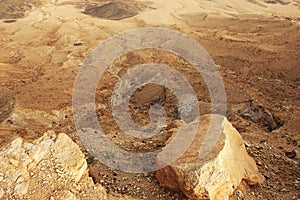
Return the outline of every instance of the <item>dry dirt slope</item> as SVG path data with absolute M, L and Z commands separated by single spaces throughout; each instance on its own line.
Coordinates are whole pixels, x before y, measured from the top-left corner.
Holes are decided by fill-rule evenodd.
M 180 0 L 175 4 L 169 1 L 157 2 L 123 1 L 139 14 L 134 17 L 117 21 L 100 19 L 82 13 L 86 9 L 103 5 L 105 2 L 93 1 L 7 1 L 0 1 L 1 12 L 0 41 L 1 45 L 0 58 L 0 77 L 1 121 L 5 119 L 15 105 L 14 114 L 0 126 L 1 147 L 17 135 L 29 139 L 37 138 L 50 129 L 69 134 L 75 141 L 79 142 L 72 122 L 71 109 L 73 83 L 77 72 L 87 53 L 101 41 L 116 33 L 138 27 L 157 25 L 181 31 L 200 42 L 212 56 L 220 68 L 225 84 L 230 110 L 228 117 L 243 135 L 248 145 L 248 150 L 258 163 L 261 171 L 266 178 L 265 184 L 256 188 L 251 188 L 248 199 L 299 199 L 299 161 L 295 152 L 299 151 L 299 100 L 299 79 L 300 36 L 299 23 L 299 1 L 186 1 Z M 101 182 L 108 190 L 127 194 L 143 199 L 183 199 L 182 194 L 159 187 L 153 173 L 135 175 L 116 172 L 100 164 L 93 164 L 91 168 L 91 173 L 96 181 Z M 271 132 L 266 129 L 262 122 L 255 123 L 237 115 L 237 108 L 243 108 L 250 100 L 254 100 L 260 106 L 279 118 L 281 127 Z M 173 64 L 171 57 L 156 54 L 156 58 L 149 58 L 141 52 L 125 56 L 123 66 L 127 66 L 144 61 L 157 61 Z M 203 94 L 199 100 L 206 102 L 210 101 Z M 113 78 L 107 76 L 105 81 L 113 83 Z M 124 148 L 135 149 L 129 142 Z M 113 132 L 107 127 L 108 134 L 114 137 Z M 147 187 L 151 193 L 141 189 Z M 106 116 L 99 113 L 99 119 Z M 151 148 L 161 145 L 156 143 Z

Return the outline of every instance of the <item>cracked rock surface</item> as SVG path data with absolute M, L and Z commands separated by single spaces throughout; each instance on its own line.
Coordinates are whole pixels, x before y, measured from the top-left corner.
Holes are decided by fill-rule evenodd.
M 40 138 L 31 143 L 27 142 L 20 138 L 14 139 L 8 147 L 0 150 L 0 179 L 0 199 L 87 199 L 99 199 L 103 200 L 108 199 L 127 199 L 124 196 L 108 195 L 105 189 L 100 184 L 94 184 L 92 178 L 88 176 L 87 163 L 83 154 L 79 148 L 67 135 L 63 133 L 56 135 L 53 131 L 49 131 Z
M 222 133 L 212 151 L 203 159 L 199 159 L 199 152 L 200 148 L 203 144 L 205 135 L 209 134 L 208 129 L 209 125 L 217 127 L 217 123 L 211 120 L 211 115 L 203 115 L 200 119 L 200 126 L 193 142 L 182 156 L 172 164 L 166 167 L 161 169 L 156 172 L 157 177 L 161 185 L 169 188 L 182 190 L 190 199 L 212 199 L 210 200 L 228 199 L 244 180 L 251 185 L 260 184 L 264 181 L 264 177 L 259 173 L 255 162 L 247 153 L 241 136 L 238 132 L 225 117 L 222 124 Z M 169 155 L 161 154 L 158 155 L 156 162 L 158 166 L 162 164 L 167 160 Z M 192 123 L 199 123 L 197 120 Z

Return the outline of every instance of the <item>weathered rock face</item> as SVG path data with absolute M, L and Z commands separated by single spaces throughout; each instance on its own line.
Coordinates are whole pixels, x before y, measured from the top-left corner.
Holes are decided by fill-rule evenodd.
M 88 175 L 87 164 L 83 154 L 75 143 L 66 135 L 62 133 L 57 136 L 52 131 L 46 133 L 40 138 L 32 143 L 25 142 L 20 138 L 15 139 L 6 149 L 0 149 L 0 199 L 87 199 L 99 199 L 104 200 L 108 198 L 105 189 L 100 185 L 95 185 L 92 180 Z
M 247 154 L 242 138 L 236 129 L 232 125 L 225 117 L 222 126 L 223 132 L 213 150 L 209 153 L 207 157 L 201 160 L 198 156 L 204 137 L 207 132 L 211 116 L 212 115 L 205 115 L 200 118 L 200 125 L 196 136 L 189 148 L 176 162 L 156 172 L 157 177 L 161 185 L 169 188 L 182 190 L 190 199 L 198 199 L 225 200 L 229 198 L 244 179 L 248 184 L 257 184 L 261 183 L 265 180 L 258 171 L 255 161 Z M 159 154 L 157 158 L 157 164 L 158 166 L 164 163 L 167 159 L 165 155 Z

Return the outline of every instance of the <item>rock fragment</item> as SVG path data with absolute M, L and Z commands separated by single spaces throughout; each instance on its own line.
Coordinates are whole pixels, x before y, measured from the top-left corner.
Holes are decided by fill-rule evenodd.
M 78 146 L 65 134 L 60 134 L 57 139 L 56 143 L 52 146 L 52 148 L 55 152 L 55 156 L 57 160 L 57 162 L 63 164 L 62 168 L 66 169 L 70 174 L 70 175 L 74 177 L 75 182 L 78 182 L 87 168 L 87 163 L 84 157 L 84 156 Z
M 4 196 L 5 192 L 1 186 L 0 189 L 0 199 Z
M 67 199 L 71 200 L 82 199 L 96 199 L 107 200 L 107 195 L 106 190 L 100 185 L 94 184 L 93 180 L 88 175 L 87 164 L 83 154 L 77 145 L 67 135 L 62 133 L 57 136 L 53 131 L 49 131 L 40 138 L 31 143 L 25 142 L 20 137 L 10 143 L 7 148 L 0 149 L 0 199 L 10 199 L 15 197 L 22 199 Z
M 258 171 L 255 161 L 247 154 L 242 138 L 238 132 L 225 117 L 222 126 L 222 134 L 213 150 L 203 159 L 199 159 L 198 155 L 209 125 L 216 126 L 215 122 L 210 121 L 212 115 L 203 115 L 200 119 L 200 125 L 196 136 L 193 142 L 185 153 L 176 161 L 166 167 L 161 169 L 156 172 L 157 177 L 161 185 L 173 189 L 179 189 L 184 192 L 185 195 L 191 199 L 197 199 L 226 200 L 236 190 L 243 180 L 250 184 L 259 184 L 263 182 L 264 178 Z M 156 162 L 158 166 L 164 163 L 167 159 L 164 154 L 159 154 Z

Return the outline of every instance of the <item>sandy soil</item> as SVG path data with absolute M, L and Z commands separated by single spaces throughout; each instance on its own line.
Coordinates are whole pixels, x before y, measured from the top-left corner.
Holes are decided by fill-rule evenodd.
M 299 173 L 300 85 L 300 30 L 299 25 L 300 1 L 276 0 L 216 0 L 208 1 L 192 0 L 136 1 L 122 0 L 121 2 L 130 5 L 130 12 L 139 14 L 129 18 L 114 20 L 103 19 L 90 15 L 84 13 L 85 10 L 105 5 L 105 1 L 79 0 L 74 1 L 58 0 L 54 1 L 46 0 L 27 1 L 15 0 L 1 0 L 0 5 L 0 49 L 0 145 L 3 146 L 14 137 L 19 136 L 30 140 L 38 137 L 50 129 L 66 133 L 80 144 L 72 119 L 71 110 L 73 86 L 76 75 L 87 54 L 103 40 L 117 33 L 139 27 L 154 26 L 165 27 L 180 31 L 198 41 L 212 56 L 219 68 L 225 84 L 228 101 L 228 118 L 241 133 L 247 145 L 248 152 L 253 156 L 266 180 L 263 185 L 244 190 L 246 199 L 300 199 Z M 90 173 L 94 180 L 101 183 L 110 191 L 127 194 L 140 199 L 185 199 L 181 193 L 160 187 L 154 173 L 140 174 L 128 174 L 112 170 L 90 158 Z M 145 62 L 158 62 L 172 65 L 188 74 L 192 74 L 189 78 L 197 90 L 199 101 L 209 104 L 209 99 L 201 78 L 193 76 L 192 70 L 185 61 L 175 62 L 173 56 L 165 52 L 133 52 L 123 57 L 116 65 L 119 69 Z M 100 121 L 104 123 L 104 128 L 111 139 L 117 143 L 122 140 L 121 147 L 133 151 L 146 151 L 161 147 L 166 139 L 166 134 L 148 141 L 134 141 L 118 132 L 108 109 L 104 109 L 97 113 Z M 270 132 L 262 116 L 259 122 L 244 118 L 236 111 L 240 108 L 245 108 L 252 99 L 260 110 L 270 112 L 277 120 L 278 126 Z M 99 105 L 106 105 L 109 100 L 109 94 L 117 80 L 107 72 L 104 78 L 100 81 L 96 101 Z M 104 16 L 123 15 L 127 8 L 122 5 L 121 9 L 108 7 Z M 133 110 L 136 120 L 143 124 L 147 122 L 146 111 L 137 111 Z M 239 199 L 237 194 L 232 199 Z

